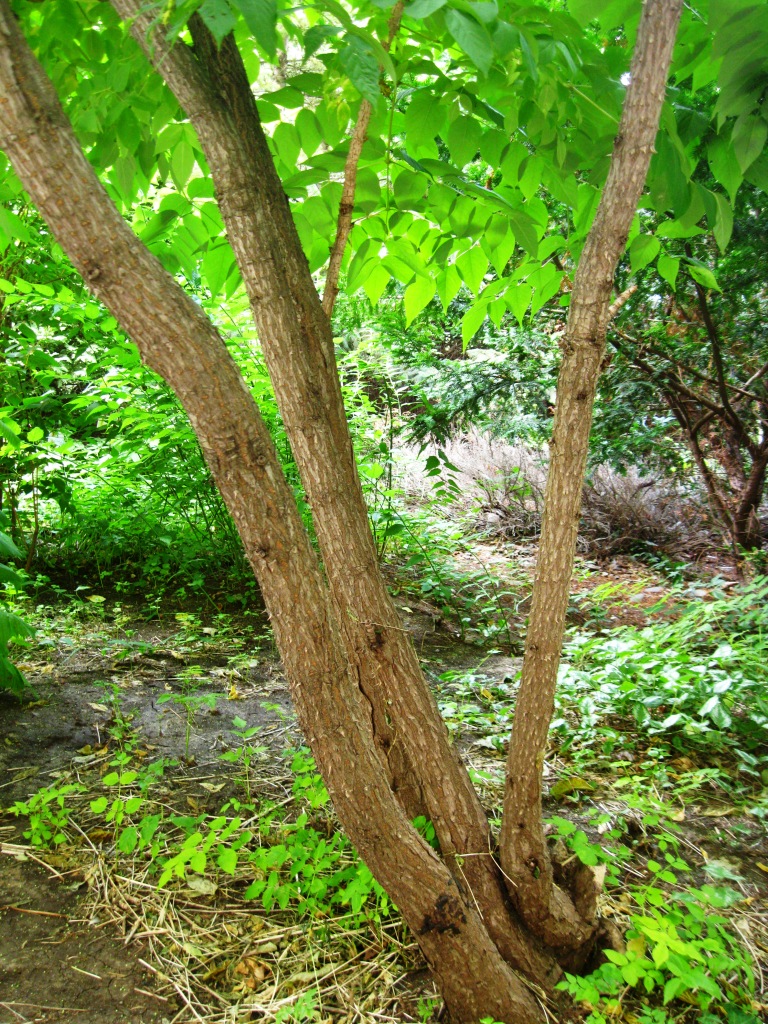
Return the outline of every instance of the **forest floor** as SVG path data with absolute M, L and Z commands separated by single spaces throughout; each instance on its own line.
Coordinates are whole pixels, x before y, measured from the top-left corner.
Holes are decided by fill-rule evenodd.
M 285 680 L 262 612 L 223 614 L 212 600 L 168 608 L 148 622 L 141 604 L 87 590 L 71 601 L 36 608 L 37 636 L 22 665 L 35 692 L 21 702 L 0 694 L 0 832 L 0 1024 L 37 1021 L 101 1024 L 266 1021 L 429 1021 L 441 1010 L 417 949 L 397 916 L 337 829 L 321 782 L 295 724 Z M 684 860 L 688 886 L 727 882 L 735 894 L 726 910 L 735 941 L 753 957 L 752 1009 L 764 1007 L 763 969 L 768 968 L 768 837 L 764 824 L 709 779 L 695 754 L 677 756 L 663 778 L 644 779 L 642 767 L 660 756 L 619 750 L 603 761 L 561 753 L 555 744 L 547 757 L 548 811 L 561 835 L 597 845 L 623 869 L 606 891 L 602 912 L 625 928 L 635 907 L 622 886 L 651 883 L 666 860 L 668 879 Z M 403 595 L 396 598 L 447 721 L 492 816 L 497 808 L 518 660 L 502 650 L 465 643 L 431 606 Z M 629 558 L 601 566 L 584 563 L 574 582 L 573 622 L 643 625 L 668 587 L 665 580 Z M 691 585 L 691 595 L 707 598 L 707 578 Z M 625 758 L 627 771 L 620 780 L 615 766 Z M 493 561 L 499 548 L 489 546 L 482 556 Z

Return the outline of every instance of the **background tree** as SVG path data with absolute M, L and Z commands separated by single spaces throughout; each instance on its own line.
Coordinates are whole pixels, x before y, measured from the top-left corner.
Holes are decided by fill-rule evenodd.
M 765 382 L 768 369 L 768 353 L 764 325 L 764 288 L 760 268 L 764 255 L 764 194 L 754 188 L 742 187 L 734 221 L 734 238 L 730 249 L 718 257 L 716 239 L 696 226 L 693 238 L 678 242 L 679 252 L 662 265 L 668 279 L 662 284 L 654 274 L 628 305 L 610 338 L 618 354 L 615 373 L 640 373 L 673 416 L 706 491 L 712 513 L 736 553 L 762 547 L 762 528 L 757 514 L 763 497 L 768 456 L 768 394 Z

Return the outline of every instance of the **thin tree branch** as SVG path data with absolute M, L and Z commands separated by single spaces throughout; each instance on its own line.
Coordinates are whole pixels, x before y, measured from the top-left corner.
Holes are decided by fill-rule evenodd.
M 742 421 L 731 405 L 725 378 L 725 373 L 718 333 L 710 312 L 705 291 L 701 284 L 694 279 L 694 284 L 700 309 L 710 343 L 714 360 L 719 392 L 726 415 L 741 442 L 754 459 L 756 447 Z M 690 255 L 690 246 L 686 244 L 686 252 Z
M 357 120 L 351 139 L 344 172 L 344 181 L 338 217 L 336 236 L 332 245 L 322 302 L 323 308 L 328 317 L 331 317 L 339 289 L 339 278 L 344 254 L 351 229 L 359 161 L 367 136 L 367 132 L 373 110 L 372 104 L 364 98 L 361 104 Z M 405 0 L 399 0 L 394 8 L 388 24 L 388 37 L 384 48 L 388 52 L 400 26 Z
M 747 387 L 760 380 L 768 371 L 768 362 L 767 362 L 750 377 L 744 386 Z M 762 401 L 762 399 L 758 399 L 758 400 Z
M 339 280 L 342 262 L 348 238 L 351 231 L 359 160 L 366 137 L 373 108 L 368 99 L 363 99 L 351 139 L 344 172 L 344 182 L 339 210 L 336 235 L 331 250 L 322 301 L 323 308 L 330 319 L 339 289 Z
M 615 329 L 616 333 L 624 340 L 639 347 L 646 348 L 667 361 L 677 368 L 691 374 L 701 381 L 714 387 L 718 387 L 718 382 L 687 363 L 667 353 L 659 346 L 654 344 L 650 341 L 641 342 L 637 339 L 632 337 L 625 332 Z M 736 385 L 726 380 L 726 387 L 736 394 L 749 400 L 757 402 L 762 401 L 761 397 L 747 390 L 749 382 L 743 386 Z M 760 372 L 768 372 L 768 363 L 766 365 Z
M 638 284 L 634 283 L 617 296 L 617 297 L 609 307 L 607 317 L 609 323 L 616 317 L 621 309 L 632 295 L 637 291 Z

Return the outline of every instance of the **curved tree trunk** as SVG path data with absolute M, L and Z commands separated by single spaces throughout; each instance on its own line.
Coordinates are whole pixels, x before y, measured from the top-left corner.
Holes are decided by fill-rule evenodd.
M 144 13 L 140 0 L 113 0 L 113 5 L 190 117 L 208 161 L 225 227 L 240 268 L 281 413 L 311 509 L 339 627 L 349 659 L 371 708 L 377 744 L 388 764 L 392 786 L 411 817 L 422 812 L 432 821 L 442 852 L 455 876 L 469 886 L 492 934 L 508 961 L 531 978 L 558 980 L 554 962 L 520 926 L 509 905 L 500 873 L 493 859 L 488 822 L 476 792 L 450 738 L 422 672 L 415 649 L 396 612 L 380 572 L 343 403 L 330 323 L 312 279 L 283 188 L 274 166 L 241 56 L 231 35 L 218 46 L 198 15 L 189 22 L 195 46 L 167 45 L 161 32 L 152 31 L 152 13 Z
M 456 1021 L 474 1024 L 483 1016 L 529 1024 L 542 1020 L 539 1006 L 512 970 L 488 931 L 471 895 L 412 827 L 392 791 L 379 748 L 374 743 L 371 706 L 361 691 L 358 667 L 348 659 L 319 567 L 265 425 L 224 343 L 209 320 L 133 234 L 107 196 L 80 149 L 49 81 L 26 45 L 4 0 L 0 0 L 0 143 L 57 238 L 92 291 L 109 308 L 138 346 L 144 361 L 171 385 L 188 413 L 209 466 L 238 527 L 269 611 L 299 720 L 325 780 L 343 826 L 370 869 L 395 900 L 418 941 Z M 545 985 L 552 963 L 521 930 L 517 959 L 543 967 L 539 980 Z
M 656 137 L 682 0 L 646 0 L 630 73 L 630 80 L 606 185 L 576 273 L 571 299 L 560 371 L 540 545 L 522 674 L 507 765 L 501 855 L 513 902 L 530 928 L 554 949 L 579 950 L 595 928 L 594 887 L 586 871 L 575 877 L 571 894 L 556 884 L 542 822 L 542 769 L 562 647 L 596 387 L 604 355 L 606 331 L 614 277 L 643 188 Z
M 6 0 L 0 0 L 0 142 L 49 226 L 95 295 L 105 303 L 138 346 L 145 362 L 168 381 L 188 413 L 211 471 L 238 527 L 269 611 L 298 715 L 343 826 L 378 880 L 387 888 L 418 940 L 457 1024 L 475 1024 L 484 1015 L 513 1024 L 540 1021 L 543 1012 L 511 967 L 549 988 L 558 974 L 555 953 L 566 963 L 583 956 L 594 938 L 594 891 L 586 889 L 574 903 L 555 883 L 541 828 L 541 767 L 560 647 L 594 388 L 599 369 L 613 272 L 627 234 L 621 218 L 642 187 L 660 108 L 680 0 L 648 0 L 641 23 L 632 80 L 608 186 L 577 277 L 561 380 L 541 558 L 510 760 L 502 852 L 510 893 L 492 855 L 488 822 L 447 732 L 381 578 L 346 423 L 330 327 L 310 276 L 258 117 L 239 54 L 231 37 L 217 50 L 200 20 L 192 18 L 194 49 L 180 42 L 170 51 L 157 36 L 149 53 L 189 114 L 207 155 L 227 231 L 240 266 L 293 450 L 311 505 L 328 582 L 323 578 L 267 430 L 223 341 L 207 318 L 137 239 L 112 204 L 80 149 L 50 83 L 23 40 Z M 436 827 L 443 860 L 422 840 L 407 818 L 415 808 L 424 808 Z M 144 46 L 148 26 L 136 0 L 113 0 Z

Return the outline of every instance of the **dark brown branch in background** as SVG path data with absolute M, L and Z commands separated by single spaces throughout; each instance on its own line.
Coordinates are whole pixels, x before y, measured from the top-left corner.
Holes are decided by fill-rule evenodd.
M 623 340 L 635 346 L 639 350 L 646 350 L 672 364 L 676 369 L 684 371 L 704 383 L 714 387 L 718 386 L 717 381 L 707 375 L 676 356 L 672 356 L 650 340 L 640 340 L 629 335 L 624 331 L 616 329 L 615 333 Z M 763 400 L 757 395 L 745 389 L 758 377 L 755 375 L 743 386 L 726 381 L 726 387 L 736 395 L 749 400 L 759 402 Z M 613 346 L 619 348 L 613 337 L 610 339 Z M 768 371 L 768 363 L 764 369 Z
M 344 181 L 339 211 L 336 234 L 331 250 L 322 302 L 323 308 L 328 317 L 331 317 L 339 289 L 340 272 L 348 238 L 351 231 L 359 161 L 366 138 L 373 107 L 369 100 L 363 98 L 351 139 L 344 172 Z M 388 52 L 399 28 L 404 6 L 403 0 L 399 0 L 394 8 L 388 24 L 388 37 L 384 48 Z
M 680 395 L 703 406 L 718 415 L 723 415 L 723 409 L 706 397 L 700 395 L 693 391 L 675 377 L 671 370 L 667 369 L 656 368 L 638 353 L 630 353 L 616 341 L 615 335 L 610 338 L 611 345 L 634 365 L 652 379 L 656 380 L 660 377 L 664 378 L 667 385 Z M 624 340 L 637 344 L 634 340 L 628 337 L 621 332 L 615 332 Z
M 757 513 L 763 493 L 768 465 L 768 428 L 764 424 L 760 442 L 752 438 L 742 412 L 737 414 L 729 394 L 738 396 L 741 401 L 756 403 L 759 423 L 761 410 L 766 409 L 767 401 L 727 380 L 718 336 L 702 288 L 696 286 L 716 368 L 716 379 L 711 378 L 648 342 L 643 343 L 619 331 L 612 332 L 611 344 L 628 362 L 659 387 L 661 395 L 679 424 L 709 498 L 714 517 L 728 536 L 733 553 L 761 547 L 761 528 Z M 675 371 L 684 371 L 712 389 L 719 398 L 726 397 L 728 405 L 716 403 L 700 390 L 694 391 L 680 379 Z M 656 366 L 645 357 L 643 349 L 673 365 Z M 768 369 L 765 365 L 749 378 L 747 385 L 755 384 Z M 721 478 L 707 460 L 714 459 L 726 475 Z
M 718 332 L 710 312 L 705 290 L 698 281 L 694 281 L 699 306 L 710 343 L 714 361 L 719 394 L 727 417 L 740 442 L 750 453 L 754 457 L 756 449 L 741 419 L 731 405 L 726 378 Z

